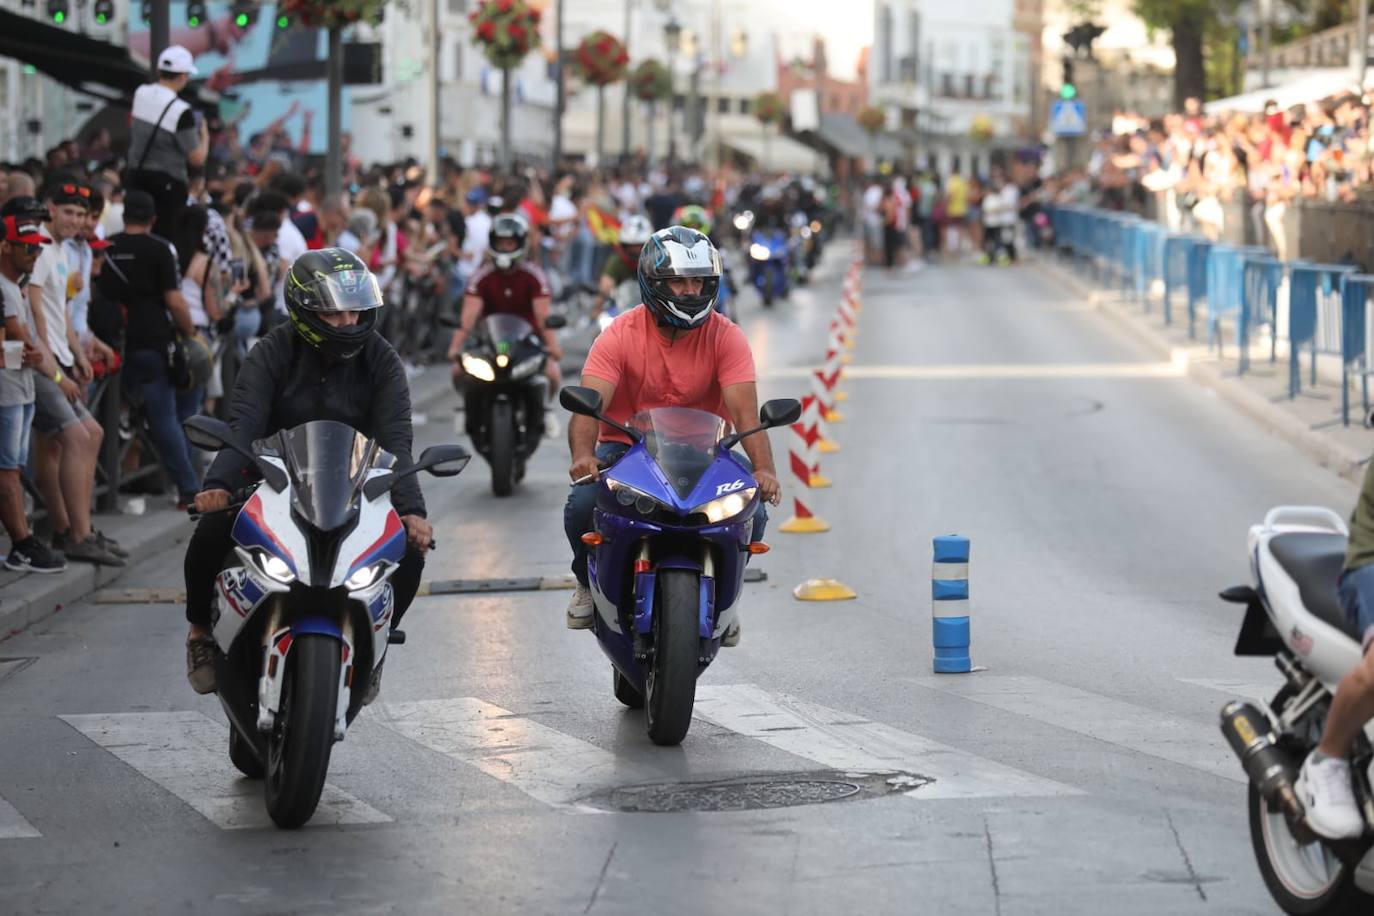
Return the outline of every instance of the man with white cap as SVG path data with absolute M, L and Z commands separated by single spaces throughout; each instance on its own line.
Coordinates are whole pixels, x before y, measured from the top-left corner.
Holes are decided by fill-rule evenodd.
M 169 235 L 175 231 L 178 215 L 186 207 L 188 188 L 187 165 L 202 166 L 208 154 L 209 136 L 207 124 L 190 105 L 179 97 L 196 71 L 191 53 L 184 46 L 172 45 L 162 51 L 157 60 L 157 81 L 140 87 L 134 95 L 130 141 L 127 160 L 129 169 L 125 190 L 143 190 L 153 196 L 156 205 L 157 225 L 162 233 Z

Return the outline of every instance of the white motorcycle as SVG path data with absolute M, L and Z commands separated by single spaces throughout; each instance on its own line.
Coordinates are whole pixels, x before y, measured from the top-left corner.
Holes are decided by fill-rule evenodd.
M 1357 840 L 1340 842 L 1321 841 L 1305 823 L 1305 810 L 1294 789 L 1300 764 L 1319 741 L 1337 683 L 1362 660 L 1360 642 L 1340 605 L 1336 592 L 1349 534 L 1342 517 L 1323 507 L 1276 507 L 1248 531 L 1248 550 L 1254 584 L 1229 588 L 1221 593 L 1223 600 L 1247 605 L 1235 651 L 1236 655 L 1273 657 L 1286 682 L 1264 710 L 1237 700 L 1221 709 L 1222 731 L 1240 759 L 1250 781 L 1248 804 L 1252 843 L 1261 872 L 1271 895 L 1285 913 L 1307 916 L 1374 913 L 1374 795 L 1374 723 L 1358 737 L 1351 759 L 1355 795 L 1366 820 L 1366 834 Z
M 404 643 L 404 632 L 390 628 L 394 607 L 391 579 L 405 555 L 407 534 L 388 494 L 397 481 L 424 470 L 440 478 L 459 474 L 471 457 L 458 445 L 431 446 L 412 465 L 403 468 L 374 442 L 343 423 L 315 420 L 250 445 L 239 443 L 227 423 L 197 415 L 184 423 L 190 444 L 205 450 L 232 449 L 251 461 L 264 479 L 234 506 L 233 548 L 217 578 L 211 625 L 217 646 L 216 691 L 230 723 L 229 757 L 245 776 L 264 779 L 268 813 L 279 827 L 298 828 L 313 815 L 324 786 L 332 748 L 362 707 L 366 687 L 384 659 L 389 643 Z

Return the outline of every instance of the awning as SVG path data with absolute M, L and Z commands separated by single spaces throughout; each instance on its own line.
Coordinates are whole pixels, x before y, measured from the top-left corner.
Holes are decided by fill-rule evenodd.
M 816 151 L 784 135 L 770 135 L 766 142 L 762 134 L 748 134 L 729 133 L 721 135 L 721 143 L 753 160 L 765 169 L 806 174 L 821 174 L 828 171 L 828 164 L 823 156 Z
M 126 49 L 7 10 L 0 10 L 0 57 L 11 58 L 33 66 L 51 78 L 72 88 L 108 101 L 128 101 L 136 89 L 150 78 L 149 69 L 135 61 Z
M 1262 112 L 1267 101 L 1274 100 L 1281 111 L 1297 104 L 1311 104 L 1326 98 L 1356 91 L 1356 83 L 1350 68 L 1328 68 L 1309 71 L 1300 77 L 1280 85 L 1252 91 L 1206 103 L 1203 109 L 1209 114 L 1228 112 L 1253 113 Z M 1367 78 L 1366 85 L 1371 83 Z
M 880 158 L 899 158 L 905 154 L 901 146 L 891 135 L 881 133 L 871 138 L 853 116 L 841 113 L 821 113 L 819 128 L 813 132 L 817 140 L 842 155 L 851 158 L 864 158 L 876 156 Z

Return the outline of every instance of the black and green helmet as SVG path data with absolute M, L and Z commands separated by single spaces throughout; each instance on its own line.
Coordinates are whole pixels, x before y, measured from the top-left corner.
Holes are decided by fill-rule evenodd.
M 355 357 L 377 325 L 383 298 L 375 276 L 357 256 L 341 247 L 306 252 L 295 260 L 286 278 L 284 296 L 289 319 L 297 332 L 306 342 L 330 356 L 346 360 Z M 324 313 L 359 312 L 357 324 L 335 327 L 323 319 Z

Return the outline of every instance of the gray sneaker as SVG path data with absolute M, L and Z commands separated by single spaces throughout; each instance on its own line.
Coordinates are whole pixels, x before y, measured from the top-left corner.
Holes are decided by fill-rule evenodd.
M 593 627 L 594 603 L 592 594 L 587 586 L 578 585 L 568 605 L 566 616 L 566 624 L 569 629 L 585 629 Z
M 121 559 L 128 559 L 130 555 L 128 551 L 120 545 L 117 541 L 98 530 L 93 530 L 93 535 L 100 544 L 104 548 L 115 556 Z
M 114 567 L 122 567 L 126 565 L 126 561 L 119 557 L 102 545 L 93 533 L 81 542 L 65 547 L 64 552 L 67 559 Z
M 215 670 L 216 644 L 212 637 L 207 636 L 196 639 L 187 638 L 187 678 L 196 693 L 204 695 L 215 692 L 216 686 Z

